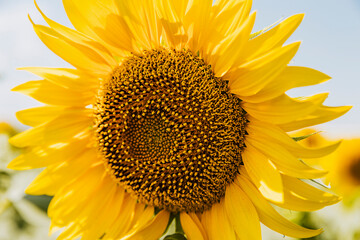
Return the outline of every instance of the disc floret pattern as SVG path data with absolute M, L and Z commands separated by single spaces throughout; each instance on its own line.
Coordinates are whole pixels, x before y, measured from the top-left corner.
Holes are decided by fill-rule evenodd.
M 200 212 L 208 209 L 224 196 L 226 186 L 233 181 L 242 162 L 241 152 L 244 147 L 245 127 L 247 122 L 246 113 L 241 106 L 241 100 L 229 92 L 227 82 L 215 76 L 210 66 L 189 50 L 158 49 L 145 51 L 140 54 L 128 57 L 113 72 L 109 78 L 105 79 L 98 94 L 95 115 L 98 146 L 108 170 L 117 182 L 121 184 L 141 202 L 172 211 Z

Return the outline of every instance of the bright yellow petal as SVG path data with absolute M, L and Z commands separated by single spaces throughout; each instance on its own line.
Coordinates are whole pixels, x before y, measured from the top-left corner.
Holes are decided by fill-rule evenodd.
M 230 34 L 240 27 L 246 20 L 250 13 L 252 5 L 252 0 L 241 0 L 243 1 L 235 0 L 216 0 L 213 6 L 214 23 L 212 25 L 220 35 L 225 36 Z
M 74 223 L 70 225 L 57 237 L 57 240 L 63 240 L 76 239 L 80 237 L 82 233 L 82 229 L 78 224 Z
M 41 102 L 52 105 L 69 106 L 83 107 L 93 103 L 95 95 L 91 92 L 87 92 L 75 91 L 71 89 L 67 89 L 60 86 L 52 83 L 46 80 L 40 80 L 36 81 L 29 81 L 16 87 L 11 90 L 16 91 L 22 93 L 31 97 Z
M 117 219 L 114 223 L 112 227 L 107 231 L 107 235 L 112 237 L 114 239 L 122 239 L 122 238 L 131 228 L 131 223 L 133 219 L 135 214 L 134 213 L 136 209 L 137 205 L 137 200 L 133 198 L 128 194 L 125 195 L 127 195 L 125 199 L 124 200 L 123 205 L 116 218 Z
M 318 178 L 324 176 L 327 172 L 319 170 L 310 167 L 295 157 L 280 145 L 276 143 L 274 143 L 272 139 L 266 139 L 258 138 L 255 136 L 248 135 L 246 139 L 246 145 L 250 145 L 256 148 L 260 152 L 269 158 L 276 166 L 279 171 L 284 174 L 295 177 L 302 178 Z
M 101 58 L 100 60 L 104 63 L 114 68 L 117 64 L 114 58 L 112 57 L 110 52 L 103 46 L 99 43 L 84 35 L 77 31 L 70 28 L 64 26 L 48 18 L 40 9 L 35 0 L 35 4 L 38 10 L 43 17 L 44 19 L 54 31 L 63 36 L 63 39 L 74 46 L 79 45 L 82 47 L 86 47 L 96 52 Z
M 80 219 L 83 219 L 83 225 L 82 223 L 84 233 L 81 239 L 86 240 L 100 239 L 104 235 L 105 231 L 108 226 L 110 220 L 114 219 L 117 216 L 113 214 L 116 210 L 117 199 L 113 198 L 117 196 L 116 193 L 119 190 L 117 184 L 114 182 L 104 181 L 102 185 L 98 190 L 95 196 L 93 196 L 89 202 L 84 206 L 80 214 L 77 215 L 77 218 L 81 221 Z M 108 179 L 111 181 L 113 179 Z
M 137 44 L 140 49 L 151 49 L 160 47 L 160 42 L 162 31 L 162 26 L 160 20 L 158 16 L 155 0 L 144 0 L 140 2 L 134 1 L 116 1 L 118 8 L 119 14 L 124 20 L 129 28 L 135 39 L 138 43 Z
M 311 126 L 327 122 L 337 118 L 343 115 L 347 112 L 352 108 L 351 106 L 331 107 L 321 105 L 314 111 L 309 114 L 302 116 L 298 118 L 293 121 L 285 123 L 278 125 L 285 131 L 292 131 Z
M 245 49 L 244 53 L 244 57 L 248 60 L 253 59 L 270 51 L 277 48 L 282 46 L 300 24 L 305 14 L 296 14 L 284 20 L 276 26 L 254 38 L 249 41 L 248 48 Z
M 60 86 L 64 88 L 79 91 L 95 93 L 99 86 L 99 79 L 76 69 L 60 68 L 35 67 L 34 67 L 26 67 L 22 68 L 18 68 L 18 70 L 24 70 L 32 73 L 37 75 L 50 82 Z
M 260 103 L 252 103 L 244 102 L 243 105 L 244 110 L 248 112 L 250 115 L 259 120 L 276 124 L 282 124 L 291 122 L 297 119 L 312 113 L 324 102 L 328 95 L 327 93 L 321 93 L 310 97 L 292 98 L 284 94 L 278 97 L 268 101 Z
M 100 186 L 104 186 L 103 181 L 104 177 L 108 177 L 104 171 L 104 166 L 101 164 L 93 164 L 93 166 L 89 166 L 84 173 L 79 175 L 73 179 L 67 182 L 63 182 L 63 186 L 55 195 L 50 203 L 48 210 L 48 215 L 57 226 L 65 226 L 74 221 L 74 217 L 78 216 L 79 214 L 88 203 L 92 196 L 96 196 Z
M 293 223 L 289 221 L 276 212 L 272 206 L 268 203 L 258 191 L 254 185 L 245 177 L 240 173 L 235 181 L 235 182 L 247 195 L 255 206 L 259 216 L 261 222 L 271 229 L 280 233 L 291 237 L 300 238 L 306 238 L 315 236 L 321 233 L 321 230 L 313 230 L 304 228 Z
M 339 202 L 340 198 L 327 190 L 326 192 L 326 189 L 322 190 L 314 187 L 297 178 L 290 177 L 288 176 L 282 175 L 283 180 L 284 184 L 284 187 L 290 190 L 291 189 L 292 194 L 293 194 L 304 199 L 308 199 L 310 201 L 317 201 L 323 203 L 334 203 Z
M 209 13 L 204 12 L 205 16 L 209 18 L 207 23 L 201 31 L 203 38 L 200 43 L 189 43 L 191 49 L 199 50 L 200 56 L 204 56 L 205 59 L 212 51 L 223 39 L 232 34 L 242 25 L 245 19 L 247 19 L 251 8 L 251 1 L 225 0 L 221 0 L 215 2 L 211 9 Z M 206 11 L 206 7 L 204 8 L 202 7 L 200 8 Z
M 231 34 L 224 39 L 215 47 L 211 53 L 211 55 L 206 57 L 207 62 L 213 67 L 214 72 L 216 76 L 221 77 L 225 75 L 229 70 L 229 69 L 233 67 L 234 63 L 241 55 L 241 50 L 245 47 L 252 29 L 255 22 L 255 18 L 256 14 L 254 13 L 249 16 L 242 26 L 237 29 Z M 230 85 L 229 85 L 231 90 L 231 83 Z M 230 78 L 231 80 L 234 78 Z
M 34 29 L 38 36 L 49 49 L 69 63 L 75 67 L 86 71 L 90 74 L 94 75 L 105 76 L 112 72 L 112 67 L 108 65 L 106 61 L 94 49 L 82 44 L 78 43 L 66 38 L 62 35 L 50 28 L 39 25 L 33 24 Z
M 20 155 L 10 162 L 7 168 L 18 170 L 27 170 L 37 168 L 45 167 L 59 162 L 68 160 L 70 158 L 79 154 L 86 149 L 86 147 L 89 143 L 89 139 L 86 135 L 85 137 L 74 139 L 66 143 L 43 146 L 36 146 L 30 149 L 26 149 L 24 153 Z
M 227 187 L 225 196 L 225 200 L 226 213 L 229 218 L 231 224 L 234 228 L 237 235 L 240 240 L 245 240 L 249 239 L 254 240 L 261 240 L 261 234 L 260 223 L 258 215 L 254 206 L 251 201 L 246 195 L 244 191 L 239 187 L 233 183 Z M 246 226 L 246 228 L 243 227 Z
M 86 149 L 71 158 L 64 160 L 64 163 L 56 164 L 47 168 L 37 176 L 33 182 L 27 187 L 26 192 L 27 194 L 38 195 L 55 195 L 63 186 L 64 188 L 64 183 L 70 182 L 83 174 L 87 169 L 83 167 L 85 165 L 93 168 L 102 164 L 103 163 L 96 158 L 96 152 L 90 149 Z
M 142 228 L 150 221 L 151 221 L 154 216 L 154 211 L 155 211 L 153 206 L 148 206 L 144 204 L 140 203 L 137 203 L 136 209 L 134 213 L 134 217 L 132 223 L 130 224 L 132 229 L 134 230 Z
M 247 96 L 241 96 L 241 99 L 247 102 L 256 103 L 267 101 L 274 98 L 281 96 L 285 92 L 293 88 L 302 87 L 321 83 L 330 79 L 329 76 L 316 70 L 310 68 L 302 67 L 291 66 L 287 66 L 277 77 L 272 79 L 272 81 L 268 82 L 259 92 L 253 95 Z
M 279 202 L 283 202 L 283 187 L 282 180 L 280 174 L 274 164 L 265 156 L 258 151 L 253 147 L 248 144 L 242 155 L 243 160 L 245 168 L 251 179 L 256 186 L 265 197 L 270 198 L 274 201 Z
M 131 31 L 127 25 L 123 17 L 119 15 L 118 9 L 115 1 L 111 0 L 98 1 L 94 0 L 63 0 L 65 10 L 73 26 L 79 31 L 98 40 L 118 56 L 122 56 L 126 54 L 126 52 L 134 52 L 134 41 L 135 39 Z
M 234 230 L 230 223 L 227 215 L 226 214 L 224 199 L 222 199 L 219 203 L 213 204 L 211 208 L 203 213 L 202 217 L 202 221 L 204 221 L 204 226 L 207 232 L 209 239 L 210 240 L 222 240 L 220 239 L 236 240 L 236 235 Z M 221 231 L 218 230 L 221 229 Z
M 125 203 L 124 204 L 126 192 L 123 188 L 118 186 L 112 203 L 109 204 L 110 209 L 109 212 L 103 212 L 108 215 L 105 217 L 103 217 L 107 220 L 102 220 L 107 223 L 103 226 L 107 226 L 104 231 L 104 232 L 109 239 L 113 239 L 116 237 L 114 236 L 109 235 L 110 231 L 117 223 L 120 219 L 119 220 L 119 215 L 123 210 Z
M 91 115 L 92 111 L 87 110 L 89 109 L 83 109 L 85 110 L 69 113 L 65 112 L 54 119 L 48 122 L 20 133 L 9 139 L 9 142 L 15 146 L 19 147 L 23 147 L 39 145 L 49 145 L 55 143 L 62 143 L 67 142 L 78 135 L 79 136 L 86 133 L 92 125 L 93 121 Z
M 336 196 L 327 192 L 322 191 L 311 186 L 295 178 L 289 177 L 282 174 L 282 178 L 284 183 L 283 192 L 282 197 L 283 195 L 282 201 L 278 201 L 268 194 L 264 194 L 258 186 L 253 182 L 260 191 L 264 197 L 272 203 L 280 207 L 291 210 L 300 211 L 313 211 L 318 210 L 324 207 L 335 203 L 341 200 Z M 305 191 L 301 190 L 300 191 L 297 189 L 305 189 L 310 191 L 308 193 L 302 194 Z M 243 171 L 242 174 L 251 179 L 247 174 L 247 172 Z M 290 179 L 290 181 L 286 181 Z M 291 182 L 291 184 L 288 183 Z
M 211 26 L 209 26 L 209 19 L 212 6 L 211 1 L 205 0 L 199 0 L 195 1 L 189 1 L 184 18 L 183 23 L 184 21 L 184 26 L 187 31 L 189 38 L 188 43 L 190 48 L 193 52 L 197 52 L 204 45 L 209 41 L 209 35 L 207 34 Z
M 160 211 L 155 217 L 142 228 L 139 229 L 133 233 L 123 238 L 125 240 L 157 240 L 161 237 L 165 230 L 167 226 L 169 219 L 170 213 L 165 210 Z
M 340 141 L 322 148 L 307 148 L 301 145 L 294 140 L 281 129 L 278 127 L 270 123 L 266 123 L 256 120 L 252 118 L 247 119 L 253 124 L 248 124 L 247 131 L 250 135 L 256 135 L 263 138 L 271 139 L 284 147 L 289 151 L 295 156 L 301 158 L 317 158 L 325 156 L 335 151 L 339 145 Z
M 190 215 L 185 212 L 181 212 L 180 215 L 180 217 L 181 225 L 186 235 L 189 240 L 206 240 L 208 236 L 204 235 L 204 230 L 199 228 L 199 227 L 194 221 Z
M 22 123 L 26 125 L 34 127 L 44 123 L 52 120 L 62 112 L 63 112 L 65 108 L 64 107 L 56 106 L 41 106 L 43 107 L 39 107 L 31 108 L 19 111 L 16 114 L 17 119 Z
M 188 37 L 185 29 L 182 22 L 188 5 L 188 0 L 169 1 L 167 0 L 156 0 L 156 5 L 157 3 L 160 19 L 166 34 L 166 40 L 168 47 L 174 48 L 178 50 L 182 49 L 188 41 Z
M 229 80 L 229 87 L 231 92 L 238 95 L 241 99 L 241 96 L 250 96 L 255 94 L 259 92 L 268 83 L 272 81 L 286 68 L 286 66 L 295 55 L 301 43 L 297 42 L 296 43 L 290 44 L 281 48 L 274 49 L 274 50 L 260 57 L 248 62 L 246 62 L 227 74 L 224 78 Z

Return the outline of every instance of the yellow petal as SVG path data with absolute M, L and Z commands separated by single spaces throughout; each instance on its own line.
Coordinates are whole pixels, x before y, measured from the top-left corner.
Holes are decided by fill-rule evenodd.
M 316 70 L 310 68 L 293 66 L 287 66 L 278 76 L 271 81 L 266 84 L 259 92 L 253 95 L 247 96 L 241 96 L 241 99 L 247 102 L 256 103 L 267 101 L 274 98 L 278 97 L 287 91 L 294 88 L 313 85 L 321 83 L 330 79 L 329 76 Z
M 213 14 L 216 18 L 215 27 L 220 24 L 218 28 L 215 29 L 220 32 L 224 36 L 232 33 L 244 23 L 248 17 L 250 13 L 252 6 L 252 0 L 216 0 L 213 6 Z
M 31 97 L 41 102 L 52 105 L 69 106 L 74 106 L 81 107 L 86 106 L 93 103 L 95 97 L 94 93 L 88 92 L 75 91 L 71 89 L 67 89 L 60 86 L 52 83 L 46 80 L 40 80 L 36 81 L 29 81 L 16 87 L 11 90 L 16 91 L 22 93 Z
M 315 211 L 323 208 L 329 205 L 336 203 L 337 202 L 326 203 L 322 203 L 315 201 L 310 201 L 306 199 L 299 198 L 299 197 L 293 194 L 289 190 L 285 190 L 284 193 L 284 201 L 282 202 L 275 202 L 270 199 L 267 198 L 270 202 L 282 208 L 283 208 L 296 211 Z
M 160 40 L 162 32 L 162 27 L 157 11 L 155 0 L 142 0 L 141 3 L 134 1 L 116 1 L 117 7 L 118 5 L 119 15 L 123 18 L 132 34 L 134 39 L 137 41 L 140 48 L 151 49 L 160 47 Z
M 83 70 L 88 72 L 89 74 L 99 76 L 106 76 L 112 71 L 112 67 L 107 64 L 99 53 L 97 53 L 94 49 L 89 47 L 82 44 L 77 43 L 66 38 L 52 29 L 41 25 L 37 25 L 33 23 L 34 29 L 38 36 L 49 49 L 69 63 L 75 67 Z
M 144 227 L 137 230 L 129 235 L 126 236 L 122 239 L 127 240 L 157 240 L 161 237 L 165 230 L 167 226 L 169 219 L 170 214 L 167 210 L 163 210 L 157 214 L 152 220 L 147 223 Z
M 243 23 L 244 19 L 247 19 L 249 14 L 250 9 L 248 8 L 249 4 L 251 7 L 251 1 L 225 0 L 221 0 L 215 2 L 211 9 L 209 13 L 207 26 L 204 26 L 205 28 L 201 30 L 202 34 L 207 38 L 200 43 L 196 43 L 190 44 L 191 49 L 199 49 L 200 55 L 206 59 L 207 57 L 218 44 L 220 42 L 226 37 L 234 33 Z M 207 8 L 201 8 L 205 10 Z
M 154 207 L 145 205 L 145 204 L 138 203 L 136 207 L 133 220 L 130 226 L 131 226 L 131 229 L 139 229 L 144 227 L 154 216 Z
M 321 203 L 325 203 L 332 204 L 337 202 L 341 199 L 339 197 L 328 191 L 324 191 L 320 189 L 314 187 L 297 178 L 290 177 L 288 176 L 282 175 L 283 180 L 284 184 L 284 188 L 291 189 L 292 194 L 293 194 L 304 199 L 308 199 L 310 201 L 316 201 Z
M 89 144 L 89 139 L 87 136 L 82 138 L 73 140 L 63 144 L 58 144 L 43 146 L 36 146 L 30 149 L 26 149 L 24 153 L 20 155 L 10 162 L 10 163 L 7 167 L 16 170 L 27 170 L 37 168 L 45 167 L 59 162 L 68 160 L 70 158 L 79 154 L 86 149 L 86 145 Z
M 101 184 L 105 173 L 103 164 L 97 164 L 93 166 L 88 166 L 86 171 L 82 174 L 71 180 L 67 182 L 63 182 L 63 187 L 59 190 L 50 203 L 48 210 L 48 216 L 55 222 L 59 225 L 67 225 L 73 221 L 74 217 L 81 211 L 83 206 L 87 204 L 91 195 L 97 192 L 98 188 Z
M 95 94 L 95 92 L 98 88 L 100 80 L 97 78 L 80 71 L 76 69 L 60 68 L 35 67 L 25 67 L 23 68 L 18 68 L 18 70 L 25 70 L 32 73 L 37 75 L 50 82 L 65 88 L 78 91 L 87 91 Z
M 308 148 L 301 145 L 295 141 L 280 128 L 270 123 L 265 123 L 252 118 L 247 119 L 253 123 L 248 125 L 247 132 L 251 135 L 255 134 L 262 138 L 271 139 L 284 147 L 289 151 L 295 156 L 299 158 L 317 158 L 325 156 L 331 153 L 336 150 L 340 143 L 340 141 L 322 148 Z
M 137 200 L 133 198 L 128 194 L 126 194 L 126 196 L 123 202 L 123 206 L 121 206 L 121 210 L 119 211 L 115 221 L 112 226 L 108 229 L 107 234 L 107 235 L 112 237 L 114 239 L 121 239 L 131 228 L 131 223 L 134 217 L 137 205 Z
M 279 125 L 285 132 L 297 130 L 302 128 L 311 126 L 327 122 L 337 118 L 343 115 L 347 112 L 352 108 L 351 106 L 331 107 L 321 105 L 321 106 L 317 107 L 314 111 L 307 115 L 298 118 L 293 121 L 285 123 Z
M 322 191 L 319 189 L 315 188 L 310 185 L 305 183 L 298 179 L 283 175 L 284 189 L 284 198 L 283 202 L 276 202 L 266 196 L 263 196 L 272 203 L 280 207 L 291 210 L 300 211 L 315 211 L 320 209 L 324 207 L 339 202 L 340 198 L 334 195 L 327 192 Z
M 248 46 L 243 53 L 245 58 L 248 60 L 253 59 L 283 45 L 285 42 L 292 34 L 300 24 L 305 14 L 296 14 L 284 20 L 276 26 L 261 34 L 253 39 L 250 40 Z
M 270 52 L 251 61 L 245 63 L 236 68 L 224 77 L 225 79 L 229 79 L 229 87 L 231 92 L 240 96 L 248 96 L 253 95 L 259 92 L 268 83 L 272 81 L 286 68 L 286 66 L 295 55 L 301 43 L 297 42 L 296 43 L 290 44 L 281 48 L 277 48 Z
M 276 212 L 272 206 L 266 201 L 256 188 L 247 178 L 242 175 L 240 170 L 240 173 L 236 179 L 235 182 L 247 195 L 254 205 L 259 215 L 260 221 L 268 227 L 275 231 L 288 236 L 298 238 L 307 238 L 315 236 L 321 233 L 321 230 L 313 230 L 304 228 L 293 223 L 289 221 Z
M 187 7 L 183 22 L 186 30 L 189 37 L 189 47 L 193 52 L 197 52 L 199 50 L 209 41 L 210 41 L 208 32 L 212 27 L 209 23 L 209 19 L 212 6 L 211 1 L 205 0 L 199 0 L 195 1 L 189 1 L 188 7 Z
M 83 219 L 84 220 L 82 225 L 84 230 L 84 233 L 81 239 L 84 240 L 90 240 L 97 239 L 101 238 L 105 231 L 108 226 L 110 220 L 114 219 L 117 216 L 113 214 L 116 210 L 117 199 L 113 199 L 116 197 L 116 191 L 118 191 L 117 184 L 113 182 L 104 181 L 97 191 L 96 195 L 92 197 L 90 201 L 83 207 L 81 212 L 76 216 L 79 220 Z M 101 221 L 98 220 L 101 219 Z
M 83 109 L 85 110 L 69 113 L 65 112 L 54 119 L 48 122 L 35 127 L 18 134 L 8 140 L 13 146 L 21 147 L 40 145 L 47 145 L 55 143 L 63 143 L 69 141 L 74 137 L 78 135 L 79 136 L 86 133 L 92 125 L 92 121 L 91 112 L 87 109 Z
M 188 41 L 188 37 L 185 29 L 182 22 L 184 17 L 187 6 L 189 1 L 187 0 L 170 1 L 166 0 L 156 0 L 159 12 L 161 22 L 163 26 L 166 36 L 167 45 L 178 50 L 182 49 Z
M 54 195 L 63 187 L 69 182 L 85 173 L 87 169 L 83 167 L 84 165 L 89 166 L 93 168 L 99 165 L 101 166 L 102 162 L 96 157 L 97 152 L 91 149 L 86 149 L 80 153 L 72 156 L 74 157 L 64 160 L 64 162 L 47 167 L 44 171 L 42 171 L 26 189 L 26 193 L 34 195 Z
M 22 123 L 26 125 L 34 127 L 41 124 L 52 120 L 61 113 L 65 109 L 64 107 L 54 106 L 41 106 L 43 107 L 39 107 L 31 108 L 19 111 L 16 114 L 17 119 Z
M 104 232 L 109 239 L 113 239 L 116 237 L 110 235 L 110 230 L 114 228 L 117 223 L 121 218 L 119 218 L 119 214 L 121 214 L 124 209 L 125 203 L 125 197 L 126 193 L 124 189 L 123 188 L 118 186 L 112 203 L 108 204 L 111 209 L 111 213 L 106 213 L 108 214 L 105 219 L 107 219 L 105 221 L 107 226 L 104 231 Z
M 246 145 L 250 145 L 256 148 L 260 152 L 269 158 L 276 166 L 279 171 L 284 174 L 287 175 L 300 178 L 313 178 L 311 179 L 322 177 L 327 173 L 324 171 L 318 170 L 310 167 L 296 158 L 280 145 L 276 143 L 271 139 L 267 139 L 257 138 L 257 136 L 248 135 L 246 139 Z
M 73 46 L 80 45 L 83 47 L 87 47 L 95 52 L 99 55 L 100 59 L 96 59 L 99 61 L 102 61 L 103 63 L 108 65 L 113 68 L 117 65 L 116 61 L 115 60 L 111 55 L 111 54 L 106 48 L 96 41 L 94 41 L 90 38 L 83 34 L 77 31 L 70 28 L 64 26 L 50 19 L 41 11 L 35 0 L 35 4 L 38 10 L 43 17 L 44 19 L 54 31 L 63 36 L 62 40 L 63 39 Z
M 211 208 L 203 213 L 203 219 L 202 219 L 205 223 L 204 225 L 208 235 L 209 239 L 210 240 L 219 240 L 223 239 L 232 240 L 236 240 L 236 235 L 234 230 L 232 226 L 229 221 L 228 217 L 226 213 L 224 201 L 223 198 L 219 203 L 213 204 Z M 221 229 L 221 231 L 218 230 Z
M 63 0 L 64 7 L 70 21 L 77 30 L 99 41 L 117 55 L 122 56 L 128 52 L 134 52 L 134 37 L 131 31 L 127 25 L 123 17 L 119 15 L 119 12 L 115 1 L 111 0 L 95 1 L 97 0 Z
M 251 179 L 256 186 L 264 196 L 273 200 L 277 202 L 283 202 L 283 187 L 282 180 L 280 174 L 273 163 L 265 156 L 258 151 L 253 147 L 248 144 L 242 155 L 243 160 L 245 168 Z
M 57 240 L 61 240 L 76 239 L 80 237 L 82 233 L 82 229 L 78 224 L 74 223 L 70 225 L 57 237 Z
M 313 112 L 324 102 L 328 95 L 327 93 L 321 93 L 310 97 L 296 98 L 292 98 L 284 94 L 278 97 L 268 101 L 260 103 L 252 103 L 244 102 L 243 105 L 244 110 L 248 112 L 250 115 L 259 120 L 276 124 L 282 124 L 291 122 L 299 118 L 307 115 Z
M 225 197 L 225 202 L 226 212 L 232 226 L 233 226 L 236 233 L 239 239 L 261 240 L 261 234 L 260 223 L 258 215 L 254 206 L 251 201 L 246 195 L 244 191 L 239 187 L 233 183 L 227 187 Z M 243 227 L 246 226 L 246 228 Z
M 206 240 L 208 236 L 204 235 L 204 229 L 200 229 L 199 227 L 200 226 L 196 224 L 191 216 L 185 212 L 181 212 L 180 215 L 180 219 L 181 225 L 186 235 L 189 240 Z
M 210 56 L 207 57 L 207 61 L 213 68 L 216 76 L 221 77 L 228 72 L 231 67 L 233 67 L 234 63 L 241 55 L 242 49 L 245 47 L 254 24 L 255 20 L 256 13 L 249 16 L 242 26 L 237 29 L 231 34 L 221 41 L 213 50 Z

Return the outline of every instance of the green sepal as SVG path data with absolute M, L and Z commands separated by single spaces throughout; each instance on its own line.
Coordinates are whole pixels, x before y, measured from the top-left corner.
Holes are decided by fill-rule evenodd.
M 291 138 L 297 142 L 305 139 L 313 135 L 320 133 L 320 131 L 316 132 L 306 135 L 298 137 L 293 137 Z
M 166 240 L 187 240 L 187 238 L 183 235 L 185 234 L 179 233 L 173 233 L 175 234 L 168 235 L 163 239 Z

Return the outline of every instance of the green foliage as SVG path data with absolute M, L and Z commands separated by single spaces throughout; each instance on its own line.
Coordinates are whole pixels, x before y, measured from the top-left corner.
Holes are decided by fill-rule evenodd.
M 293 141 L 294 140 L 297 142 L 305 139 L 313 135 L 320 133 L 320 131 L 316 132 L 306 135 L 298 137 L 293 137 Z
M 187 238 L 183 235 L 185 234 L 180 233 L 176 233 L 174 234 L 168 235 L 163 239 L 166 240 L 187 240 Z

